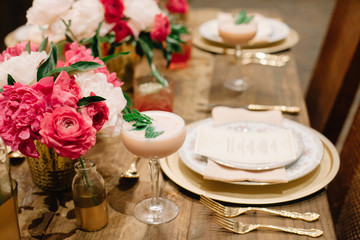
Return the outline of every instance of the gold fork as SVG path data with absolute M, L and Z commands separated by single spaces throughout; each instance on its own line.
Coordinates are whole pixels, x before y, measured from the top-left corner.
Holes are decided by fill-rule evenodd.
M 226 229 L 235 233 L 242 234 L 243 234 L 247 233 L 256 229 L 262 228 L 282 231 L 295 234 L 308 236 L 313 237 L 318 237 L 322 235 L 324 231 L 317 229 L 307 229 L 288 227 L 284 227 L 271 225 L 255 224 L 246 224 L 238 221 L 234 221 L 228 218 L 215 214 L 213 220 L 219 225 Z
M 207 207 L 216 213 L 223 216 L 228 217 L 235 217 L 240 215 L 248 211 L 257 211 L 269 213 L 277 215 L 284 217 L 288 217 L 294 219 L 299 219 L 307 221 L 313 221 L 317 220 L 320 216 L 320 215 L 316 213 L 306 212 L 307 213 L 290 212 L 282 210 L 274 210 L 265 208 L 253 207 L 228 207 L 224 206 L 217 202 L 203 195 L 200 196 L 200 201 L 203 205 Z

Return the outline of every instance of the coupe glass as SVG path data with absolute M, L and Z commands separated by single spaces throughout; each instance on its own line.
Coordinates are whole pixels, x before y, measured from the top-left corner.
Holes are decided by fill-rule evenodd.
M 242 45 L 246 44 L 255 37 L 257 30 L 257 26 L 255 22 L 251 22 L 244 24 L 235 24 L 232 16 L 228 14 L 222 14 L 218 16 L 219 24 L 219 34 L 222 39 L 224 43 L 235 46 L 235 66 L 242 55 Z M 247 89 L 250 84 L 240 76 L 225 81 L 224 86 L 229 89 L 236 91 L 243 91 Z
M 182 145 L 185 139 L 186 133 L 184 120 L 179 116 L 173 113 L 164 111 L 147 111 L 143 113 L 150 117 L 152 120 L 155 131 L 165 131 L 161 135 L 155 138 L 145 138 L 144 130 L 136 130 L 131 126 L 133 122 L 124 122 L 121 137 L 126 148 L 132 153 L 138 156 L 149 159 L 150 177 L 151 181 L 152 197 L 144 200 L 140 202 L 135 206 L 134 215 L 139 221 L 149 224 L 160 224 L 168 222 L 175 218 L 178 213 L 178 208 L 176 204 L 170 200 L 159 197 L 159 174 L 161 170 L 160 167 L 159 159 L 166 157 L 176 152 Z

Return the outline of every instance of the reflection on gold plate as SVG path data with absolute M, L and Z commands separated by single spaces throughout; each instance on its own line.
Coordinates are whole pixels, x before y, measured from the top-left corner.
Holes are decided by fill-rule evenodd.
M 273 53 L 283 51 L 293 47 L 299 42 L 299 35 L 295 30 L 291 29 L 289 35 L 283 40 L 276 42 L 264 45 L 257 47 L 244 47 L 243 50 L 245 52 L 256 52 Z M 193 45 L 203 50 L 208 51 L 213 53 L 224 54 L 234 55 L 234 48 L 222 44 L 209 41 L 203 38 L 198 31 L 194 31 L 192 41 Z
M 307 196 L 320 190 L 326 186 L 336 175 L 338 171 L 340 163 L 338 152 L 332 143 L 320 133 L 316 132 L 324 145 L 324 154 L 320 166 L 306 176 L 288 183 L 273 185 L 265 185 L 255 186 L 230 184 L 216 181 L 205 180 L 201 175 L 189 169 L 179 158 L 177 154 L 171 156 L 160 161 L 162 169 L 169 178 L 177 184 L 187 190 L 196 194 L 203 194 L 207 196 L 220 201 L 243 204 L 270 204 L 286 202 L 298 199 Z

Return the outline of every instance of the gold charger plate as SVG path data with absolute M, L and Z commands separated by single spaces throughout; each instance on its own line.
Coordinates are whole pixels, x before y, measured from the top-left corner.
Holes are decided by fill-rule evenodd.
M 163 172 L 174 182 L 185 189 L 196 194 L 203 194 L 216 200 L 233 203 L 244 204 L 273 204 L 286 202 L 302 198 L 318 191 L 328 185 L 336 175 L 339 169 L 340 161 L 338 153 L 333 144 L 324 136 L 314 130 L 318 135 L 324 146 L 324 154 L 320 166 L 307 175 L 299 179 L 283 184 L 254 186 L 246 185 L 237 185 L 214 181 L 206 180 L 199 174 L 189 169 L 179 158 L 177 154 L 172 155 L 166 159 L 162 159 L 160 162 Z
M 245 52 L 256 52 L 273 53 L 283 51 L 293 47 L 299 42 L 299 35 L 295 30 L 291 29 L 289 35 L 283 40 L 276 42 L 256 47 L 253 48 L 249 47 L 244 47 L 243 50 Z M 192 40 L 192 44 L 200 49 L 214 53 L 234 55 L 234 48 L 218 43 L 213 42 L 209 41 L 202 37 L 198 31 L 194 31 Z

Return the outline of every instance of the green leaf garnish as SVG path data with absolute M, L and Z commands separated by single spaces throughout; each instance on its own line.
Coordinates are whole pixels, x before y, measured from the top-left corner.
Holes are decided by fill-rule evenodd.
M 81 107 L 82 106 L 86 106 L 92 103 L 101 102 L 101 101 L 105 101 L 106 99 L 99 96 L 90 96 L 88 97 L 84 97 L 79 100 L 77 104 L 77 106 Z
M 43 77 L 50 76 L 49 73 L 55 69 L 57 64 L 57 49 L 54 43 L 51 43 L 51 48 L 50 53 L 46 59 L 44 61 L 39 67 L 37 73 L 37 81 L 40 81 Z
M 14 85 L 16 82 L 10 74 L 8 74 L 7 77 L 7 81 L 8 85 Z
M 80 61 L 66 67 L 62 67 L 56 68 L 49 72 L 48 73 L 46 76 L 50 76 L 54 75 L 63 71 L 65 71 L 70 75 L 72 75 L 79 72 L 82 72 L 95 69 L 102 67 L 104 67 L 104 65 L 99 64 L 95 62 L 81 61 Z
M 45 51 L 48 43 L 48 37 L 46 37 L 41 43 L 38 49 L 38 52 Z
M 159 136 L 164 133 L 164 131 L 156 132 L 155 132 L 153 127 L 152 126 L 148 126 L 145 130 L 145 138 L 155 138 Z
M 235 16 L 236 19 L 235 24 L 244 24 L 248 23 L 252 20 L 254 16 L 247 16 L 247 14 L 245 10 L 241 10 L 240 13 Z
M 145 129 L 145 138 L 155 138 L 164 133 L 164 131 L 159 132 L 155 132 L 153 127 L 151 126 L 152 122 L 150 117 L 146 115 L 141 113 L 137 110 L 133 109 L 131 113 L 125 114 L 123 115 L 123 119 L 127 122 L 135 121 L 135 123 L 131 125 L 135 128 L 132 130 L 141 130 Z

